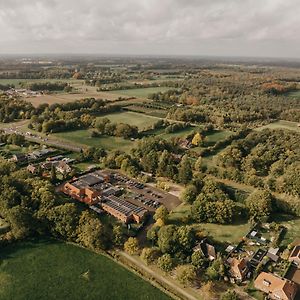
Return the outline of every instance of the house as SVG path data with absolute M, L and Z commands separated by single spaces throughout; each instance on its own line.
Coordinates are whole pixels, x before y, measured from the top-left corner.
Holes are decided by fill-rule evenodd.
M 20 163 L 27 162 L 28 158 L 26 157 L 28 156 L 22 153 L 17 153 L 19 154 L 15 154 L 13 155 L 11 160 L 14 162 Z
M 31 164 L 30 163 L 27 167 L 27 169 L 30 173 L 35 174 L 37 173 L 37 167 Z
M 211 261 L 216 259 L 217 257 L 215 247 L 206 242 L 206 239 L 204 239 L 200 241 L 200 242 L 197 246 L 192 249 L 195 251 L 201 251 L 202 254 Z
M 293 262 L 299 269 L 300 267 L 300 242 L 297 246 L 296 244 L 292 251 L 289 258 L 289 261 Z
M 234 257 L 230 257 L 227 261 L 230 267 L 229 274 L 230 272 L 231 277 L 232 277 L 238 281 L 243 281 L 245 278 L 247 274 L 249 269 L 247 260 L 245 258 L 239 259 Z
M 278 251 L 279 253 L 279 248 L 271 248 L 273 247 L 269 248 L 269 249 L 266 255 L 268 257 L 274 262 L 277 262 L 279 260 Z
M 262 272 L 257 277 L 254 282 L 254 284 L 255 288 L 267 294 L 269 299 L 280 300 L 294 300 L 297 292 L 297 284 L 287 279 L 279 277 L 275 275 L 270 273 Z
M 72 169 L 67 163 L 63 161 L 59 161 L 57 165 L 56 164 L 56 169 L 59 173 L 64 174 L 62 175 L 69 174 L 72 170 Z
M 189 149 L 191 148 L 191 144 L 189 140 L 187 139 L 180 139 L 179 142 L 179 146 L 184 149 Z

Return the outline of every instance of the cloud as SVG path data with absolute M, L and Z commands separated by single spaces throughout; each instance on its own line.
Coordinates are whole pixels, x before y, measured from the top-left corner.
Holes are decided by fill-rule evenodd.
M 168 52 L 168 45 L 170 53 L 183 54 L 212 54 L 225 55 L 229 54 L 238 55 L 251 54 L 251 44 L 253 48 L 253 54 L 272 55 L 293 56 L 300 52 L 300 7 L 297 0 L 163 0 L 26 0 L 0 0 L 0 42 L 3 46 L 1 51 L 16 51 L 12 47 L 18 46 L 18 51 L 65 52 L 64 49 L 81 52 L 101 52 L 105 51 L 117 53 L 150 53 Z M 286 53 L 281 53 L 283 43 L 289 43 L 295 49 L 288 49 Z M 215 45 L 224 46 L 217 50 Z M 208 53 L 197 53 L 205 51 Z

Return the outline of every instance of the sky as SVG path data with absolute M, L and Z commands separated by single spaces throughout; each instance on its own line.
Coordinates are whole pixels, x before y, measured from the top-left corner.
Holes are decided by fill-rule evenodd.
M 188 55 L 274 57 L 300 58 L 300 0 L 108 0 L 0 0 L 0 54 L 43 54 L 76 53 L 142 55 Z

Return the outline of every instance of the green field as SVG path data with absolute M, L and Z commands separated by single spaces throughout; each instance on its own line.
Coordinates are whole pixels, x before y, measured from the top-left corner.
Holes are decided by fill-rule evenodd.
M 298 91 L 294 91 L 287 93 L 287 96 L 293 98 L 300 98 L 300 90 L 296 90 Z
M 24 82 L 28 83 L 45 82 L 53 82 L 51 83 L 58 82 L 67 82 L 71 83 L 75 82 L 75 80 L 69 79 L 0 79 L 0 84 L 6 85 L 8 84 L 12 84 L 17 88 L 21 87 L 20 86 L 20 83 L 24 83 Z
M 214 240 L 222 242 L 233 243 L 237 243 L 241 241 L 242 237 L 246 235 L 250 228 L 248 223 L 236 224 L 230 225 L 226 225 L 207 223 L 203 223 L 199 224 L 195 224 L 195 228 L 200 231 L 205 232 L 206 235 L 211 236 Z M 189 215 L 191 210 L 191 206 L 186 204 L 181 204 L 172 211 L 169 218 L 171 222 L 176 223 L 180 223 L 183 219 L 187 219 Z
M 142 98 L 146 98 L 151 94 L 160 92 L 164 92 L 171 89 L 170 87 L 151 87 L 149 88 L 141 88 L 131 89 L 117 90 L 109 91 L 109 93 L 127 96 L 138 97 Z
M 79 145 L 93 147 L 103 148 L 107 150 L 122 150 L 127 152 L 135 146 L 135 142 L 130 140 L 126 140 L 122 138 L 118 137 L 114 137 L 108 136 L 92 138 L 90 130 L 75 130 L 77 131 L 72 131 L 57 133 L 53 135 L 61 139 L 66 140 Z
M 136 126 L 141 130 L 145 129 L 154 124 L 160 119 L 156 117 L 154 117 L 148 116 L 144 114 L 133 112 L 131 112 L 127 111 L 129 112 L 124 112 L 109 114 L 103 117 L 108 118 L 111 122 L 116 123 L 125 123 L 131 125 Z
M 283 120 L 281 120 L 276 122 L 275 122 L 255 129 L 258 131 L 260 131 L 267 128 L 272 129 L 286 129 L 298 132 L 300 132 L 300 127 L 297 125 L 300 123 L 287 121 Z
M 149 299 L 165 300 L 170 298 L 152 285 L 111 260 L 105 256 L 96 254 L 76 246 L 70 245 L 64 243 L 51 241 L 46 241 L 37 243 L 24 243 L 16 245 L 11 245 L 1 249 L 0 285 L 0 299 L 7 300 L 11 299 L 15 300 L 66 299 L 81 299 L 95 300 L 108 299 L 112 300 L 127 299 L 134 299 L 138 300 Z
M 295 240 L 300 238 L 300 218 L 296 218 L 292 216 L 286 215 L 276 215 L 274 218 L 276 222 L 277 222 L 287 228 L 287 231 L 282 241 L 281 246 L 286 246 L 293 242 Z

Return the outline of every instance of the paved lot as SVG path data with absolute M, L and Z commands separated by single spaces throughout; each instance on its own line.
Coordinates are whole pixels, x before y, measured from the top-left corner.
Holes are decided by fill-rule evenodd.
M 115 180 L 114 185 L 118 185 L 122 187 L 127 189 L 129 192 L 125 197 L 126 200 L 132 203 L 146 208 L 151 211 L 155 211 L 161 203 L 170 211 L 177 207 L 181 202 L 178 197 L 152 186 L 146 184 L 140 185 L 138 181 L 130 179 L 130 178 L 116 171 L 109 171 L 109 170 L 105 173 L 111 174 L 115 174 Z

